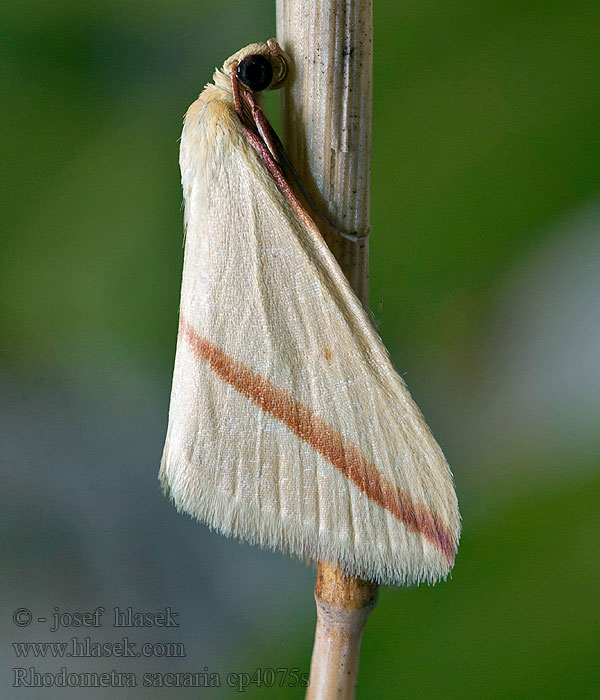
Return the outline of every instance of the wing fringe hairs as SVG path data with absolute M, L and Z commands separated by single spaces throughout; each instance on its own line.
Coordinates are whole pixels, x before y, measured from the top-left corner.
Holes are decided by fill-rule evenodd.
M 347 573 L 381 583 L 408 584 L 445 578 L 453 565 L 460 529 L 460 518 L 450 470 L 443 455 L 371 323 L 310 216 L 294 200 L 271 163 L 257 149 L 236 108 L 235 67 L 247 57 L 264 56 L 273 62 L 273 43 L 251 45 L 230 58 L 187 112 L 181 142 L 180 160 L 185 203 L 186 238 L 179 329 L 168 429 L 159 479 L 177 507 L 225 534 L 306 559 L 332 561 Z

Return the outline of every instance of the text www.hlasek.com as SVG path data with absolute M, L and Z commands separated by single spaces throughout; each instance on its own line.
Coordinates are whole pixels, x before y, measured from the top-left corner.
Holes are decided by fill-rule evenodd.
M 127 688 L 141 686 L 148 688 L 173 688 L 177 687 L 204 688 L 227 686 L 238 692 L 243 692 L 253 687 L 281 688 L 285 687 L 308 686 L 309 676 L 296 668 L 258 668 L 250 672 L 217 673 L 206 667 L 174 672 L 158 671 L 139 673 L 117 669 L 76 671 L 62 664 L 58 670 L 46 671 L 27 664 L 37 660 L 106 659 L 138 659 L 142 658 L 177 659 L 187 658 L 185 643 L 176 641 L 144 643 L 135 642 L 128 636 L 119 637 L 117 641 L 96 641 L 90 636 L 81 635 L 62 642 L 38 641 L 34 642 L 16 641 L 12 643 L 14 655 L 23 666 L 13 667 L 13 687 L 34 688 L 60 687 L 65 688 Z M 109 625 L 113 628 L 179 628 L 178 613 L 167 607 L 159 611 L 137 611 L 131 607 L 123 608 L 115 605 Z M 73 628 L 97 629 L 103 627 L 105 608 L 101 606 L 92 611 L 64 611 L 55 606 L 48 629 L 52 632 Z M 48 616 L 37 616 L 31 609 L 22 607 L 13 612 L 13 623 L 20 629 L 49 622 Z
M 127 658 L 152 657 L 169 658 L 182 658 L 186 656 L 184 644 L 179 642 L 159 643 L 144 643 L 137 650 L 137 643 L 126 637 L 121 638 L 118 642 L 97 642 L 88 637 L 82 638 L 74 637 L 68 642 L 16 642 L 12 644 L 15 655 L 19 658 L 104 658 L 108 657 Z

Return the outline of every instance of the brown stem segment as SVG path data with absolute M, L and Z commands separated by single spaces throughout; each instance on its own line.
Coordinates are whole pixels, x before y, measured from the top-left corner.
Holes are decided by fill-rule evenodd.
M 368 307 L 368 246 L 370 186 L 372 46 L 372 0 L 277 0 L 277 31 L 279 43 L 293 61 L 292 72 L 283 91 L 282 112 L 287 153 L 318 208 L 340 231 L 364 237 L 354 241 L 324 230 L 325 239 L 364 306 Z M 317 624 L 307 696 L 308 700 L 353 699 L 357 676 L 361 638 L 365 623 L 376 602 L 377 584 L 348 576 L 331 564 L 319 561 L 319 572 L 315 592 L 317 607 Z
M 310 681 L 306 696 L 307 700 L 327 700 L 331 698 L 342 700 L 350 700 L 354 699 L 358 670 L 360 646 L 364 627 L 368 617 L 377 600 L 377 584 L 346 576 L 340 570 L 329 564 L 319 562 L 317 582 L 315 586 L 315 597 L 317 604 L 317 625 L 310 674 Z

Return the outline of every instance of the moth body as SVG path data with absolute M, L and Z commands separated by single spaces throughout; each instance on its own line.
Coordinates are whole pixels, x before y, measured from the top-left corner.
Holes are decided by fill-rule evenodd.
M 224 533 L 308 559 L 332 561 L 349 573 L 384 583 L 407 584 L 444 578 L 452 567 L 459 534 L 459 514 L 450 471 L 443 455 L 373 327 L 310 216 L 299 209 L 257 151 L 239 114 L 230 73 L 246 56 L 265 55 L 274 63 L 274 82 L 284 80 L 272 44 L 254 44 L 230 58 L 186 113 L 180 151 L 186 234 L 179 331 L 167 435 L 160 476 L 177 507 Z

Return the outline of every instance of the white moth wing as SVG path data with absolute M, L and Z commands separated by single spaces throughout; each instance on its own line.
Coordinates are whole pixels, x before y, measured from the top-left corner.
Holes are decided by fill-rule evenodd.
M 334 561 L 349 573 L 386 583 L 410 583 L 441 578 L 450 571 L 459 534 L 459 514 L 450 471 L 440 450 L 368 318 L 321 237 L 294 212 L 246 138 L 227 90 L 209 85 L 187 113 L 181 144 L 181 166 L 185 201 L 186 241 L 178 340 L 167 436 L 160 476 L 177 506 L 222 532 L 306 558 Z

